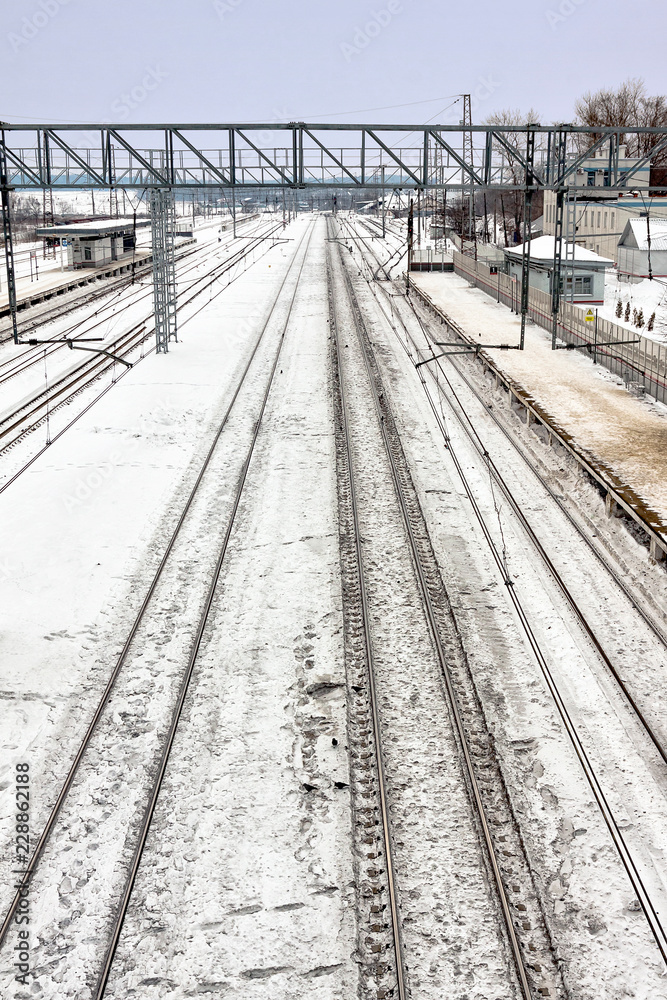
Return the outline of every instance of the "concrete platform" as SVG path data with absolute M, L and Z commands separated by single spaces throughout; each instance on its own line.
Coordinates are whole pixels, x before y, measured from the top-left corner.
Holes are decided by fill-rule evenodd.
M 126 257 L 102 267 L 62 271 L 54 269 L 42 272 L 38 281 L 31 281 L 29 277 L 17 278 L 17 309 L 21 310 L 51 297 L 98 280 L 115 276 L 130 270 L 132 265 L 133 257 Z M 150 249 L 137 250 L 134 260 L 137 266 L 145 264 L 151 260 L 152 254 Z M 0 295 L 0 316 L 9 315 L 8 293 L 3 279 L 3 291 Z
M 653 557 L 662 558 L 667 541 L 667 408 L 651 399 L 634 397 L 617 378 L 579 351 L 551 350 L 551 340 L 545 330 L 528 323 L 524 351 L 492 349 L 480 351 L 480 360 L 493 369 L 510 394 L 510 399 L 525 406 L 528 421 L 532 416 L 547 425 L 608 491 L 608 512 L 619 503 L 649 533 Z M 456 274 L 411 274 L 411 285 L 435 311 L 452 322 L 452 327 L 473 344 L 519 344 L 520 318 Z M 442 340 L 455 339 L 444 334 Z

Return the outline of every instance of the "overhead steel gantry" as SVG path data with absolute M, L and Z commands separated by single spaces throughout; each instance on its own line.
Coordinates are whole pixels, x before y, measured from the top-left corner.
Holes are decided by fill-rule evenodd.
M 568 124 L 509 126 L 464 124 L 457 125 L 285 123 L 270 122 L 239 124 L 114 124 L 20 125 L 0 122 L 0 183 L 9 298 L 17 340 L 9 190 L 71 190 L 224 189 L 286 188 L 316 190 L 363 189 L 372 192 L 389 189 L 410 191 L 523 192 L 526 211 L 536 191 L 556 191 L 556 249 L 554 257 L 552 310 L 556 324 L 560 294 L 562 223 L 565 203 L 589 185 L 583 162 L 597 155 L 606 172 L 605 187 L 609 194 L 632 189 L 638 177 L 667 146 L 667 129 L 599 127 L 592 129 Z M 630 165 L 620 157 L 621 146 L 631 136 L 641 136 L 645 155 Z M 529 245 L 522 259 L 522 332 L 528 306 Z M 648 197 L 659 189 L 641 185 Z
M 619 165 L 619 148 L 631 131 L 614 128 L 587 129 L 570 125 L 539 126 L 441 125 L 331 124 L 295 122 L 283 124 L 16 125 L 0 122 L 2 151 L 7 160 L 7 181 L 16 190 L 78 189 L 213 188 L 380 188 L 468 190 L 471 184 L 480 190 L 521 191 L 526 189 L 527 143 L 532 132 L 536 149 L 534 186 L 554 190 L 561 181 L 568 187 L 587 185 L 577 172 L 584 160 L 604 148 L 610 187 L 623 189 L 667 144 L 667 129 L 631 129 L 632 135 L 647 135 L 651 147 L 646 156 L 630 169 Z M 568 156 L 565 172 L 560 171 L 559 152 L 563 138 Z

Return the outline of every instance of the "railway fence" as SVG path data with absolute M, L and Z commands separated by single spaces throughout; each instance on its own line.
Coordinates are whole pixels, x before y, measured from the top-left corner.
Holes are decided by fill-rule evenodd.
M 621 378 L 630 387 L 646 393 L 662 403 L 667 403 L 667 346 L 659 343 L 603 318 L 597 318 L 597 335 L 593 324 L 585 320 L 584 310 L 578 306 L 561 300 L 558 318 L 557 334 L 560 340 L 573 348 L 585 348 L 595 360 Z M 520 311 L 520 282 L 501 272 L 493 273 L 489 265 L 453 250 L 454 271 L 497 300 L 516 311 Z M 529 293 L 528 314 L 532 321 L 543 328 L 552 331 L 551 294 L 531 288 Z

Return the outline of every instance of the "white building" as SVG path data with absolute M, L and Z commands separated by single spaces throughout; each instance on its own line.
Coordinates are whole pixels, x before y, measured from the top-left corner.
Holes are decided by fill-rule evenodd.
M 620 280 L 638 281 L 649 276 L 649 270 L 653 277 L 667 278 L 667 219 L 645 218 L 628 220 L 618 243 L 618 272 Z
M 578 167 L 575 174 L 576 192 L 565 208 L 569 218 L 564 218 L 563 235 L 574 239 L 577 244 L 605 257 L 617 260 L 618 243 L 628 221 L 646 214 L 649 202 L 650 164 L 646 164 L 629 179 L 627 189 L 620 190 L 611 187 L 609 150 L 603 147 Z M 555 234 L 556 192 L 544 191 L 544 234 Z M 652 216 L 667 218 L 667 198 L 651 197 L 650 210 Z M 625 147 L 621 145 L 618 166 L 622 176 L 640 161 L 625 155 Z
M 133 220 L 117 220 L 97 222 L 93 221 L 37 228 L 36 233 L 38 237 L 67 242 L 68 266 L 75 269 L 84 268 L 99 267 L 132 255 L 135 247 L 134 226 Z
M 612 267 L 615 262 L 577 245 L 567 245 L 563 240 L 561 260 L 561 294 L 569 301 L 588 304 L 603 304 L 604 298 L 605 274 L 607 268 Z M 555 238 L 551 236 L 543 236 L 530 241 L 530 261 L 529 282 L 530 286 L 551 295 L 555 244 Z M 521 282 L 523 246 L 504 249 L 507 274 Z

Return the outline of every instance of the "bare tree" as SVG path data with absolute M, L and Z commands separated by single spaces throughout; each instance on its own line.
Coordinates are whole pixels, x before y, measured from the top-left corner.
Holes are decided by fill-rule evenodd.
M 652 127 L 667 127 L 667 97 L 660 95 L 651 96 L 647 94 L 644 81 L 638 78 L 629 78 L 616 89 L 600 89 L 594 93 L 586 92 L 575 104 L 577 122 L 593 129 L 588 137 L 594 141 L 600 136 L 594 132 L 595 126 L 617 126 L 622 128 L 621 141 L 627 143 L 628 156 L 641 157 L 648 155 L 655 144 L 655 136 L 633 132 L 633 128 Z M 651 185 L 664 184 L 667 180 L 667 148 L 651 158 Z
M 515 242 L 523 224 L 524 202 L 523 192 L 513 191 L 501 196 L 495 191 L 491 196 L 489 202 L 490 209 L 496 214 L 500 213 L 506 246 L 509 242 L 508 230 L 512 235 Z M 526 112 L 516 109 L 504 109 L 492 114 L 485 120 L 485 124 L 501 126 L 511 126 L 518 127 L 539 123 L 540 115 L 533 107 Z M 518 157 L 509 152 L 501 144 L 495 143 L 495 152 L 501 156 L 505 176 L 511 184 L 524 184 L 525 173 Z M 543 212 L 543 195 L 541 191 L 533 197 L 531 211 L 531 222 Z M 506 141 L 517 149 L 517 154 L 524 155 L 516 136 L 507 135 Z M 538 136 L 537 151 L 542 136 Z

